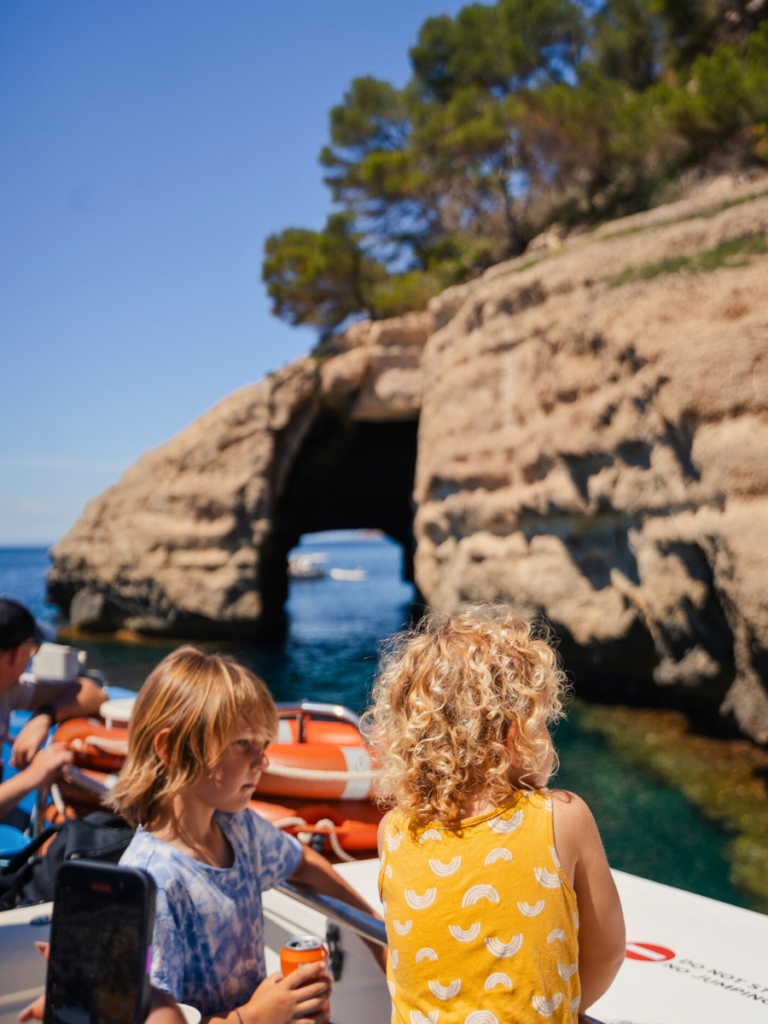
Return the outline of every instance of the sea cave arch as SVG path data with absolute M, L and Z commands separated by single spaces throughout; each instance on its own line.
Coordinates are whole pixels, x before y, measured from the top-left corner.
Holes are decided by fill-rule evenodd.
M 418 420 L 357 421 L 327 408 L 318 414 L 293 460 L 275 500 L 272 531 L 261 552 L 262 599 L 265 620 L 272 621 L 282 620 L 284 604 L 288 596 L 287 558 L 289 553 L 303 535 L 327 530 L 368 528 L 379 529 L 401 545 L 404 553 L 404 579 L 413 583 L 413 560 L 415 545 L 413 526 L 414 509 L 413 490 L 416 463 Z

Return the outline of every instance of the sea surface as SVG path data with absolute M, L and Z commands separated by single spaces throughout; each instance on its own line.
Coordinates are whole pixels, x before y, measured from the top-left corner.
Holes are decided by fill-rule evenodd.
M 219 645 L 261 675 L 279 702 L 305 698 L 343 703 L 359 711 L 365 706 L 376 671 L 378 645 L 410 620 L 414 590 L 402 580 L 402 553 L 398 544 L 374 535 L 336 532 L 303 537 L 298 550 L 326 554 L 325 568 L 366 568 L 367 581 L 343 582 L 328 578 L 292 581 L 287 608 L 289 624 L 287 634 L 271 643 Z M 555 739 L 562 765 L 553 785 L 573 790 L 585 799 L 596 817 L 611 866 L 631 873 L 740 906 L 749 906 L 749 899 L 732 886 L 723 850 L 730 837 L 707 820 L 678 792 L 642 769 L 624 762 L 601 738 L 580 728 L 575 708 L 557 728 Z M 45 548 L 0 548 L 0 594 L 22 599 L 37 616 L 62 624 L 56 609 L 45 603 L 45 574 L 50 564 Z M 153 667 L 176 644 L 163 642 L 141 644 L 88 642 L 89 665 L 105 672 L 110 683 L 138 690 Z

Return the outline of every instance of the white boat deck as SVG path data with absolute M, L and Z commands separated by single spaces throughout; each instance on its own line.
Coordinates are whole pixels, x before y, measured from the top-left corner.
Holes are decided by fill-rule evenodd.
M 630 954 L 610 991 L 588 1012 L 604 1024 L 768 1024 L 768 917 L 619 872 L 614 872 L 626 916 Z M 48 925 L 31 923 L 50 915 L 50 904 L 0 913 L 0 1024 L 14 1024 L 18 1011 L 43 989 L 45 965 L 33 947 L 34 939 L 47 939 Z M 359 938 L 342 926 L 342 946 L 345 956 L 342 978 L 334 987 L 332 1018 L 334 1024 L 390 1024 L 390 1001 L 383 976 Z M 302 931 L 325 935 L 328 919 L 280 892 L 266 892 L 264 902 L 268 971 L 279 970 L 278 953 L 286 937 Z M 377 882 L 378 860 L 369 860 L 339 866 L 339 870 L 372 906 L 378 906 Z

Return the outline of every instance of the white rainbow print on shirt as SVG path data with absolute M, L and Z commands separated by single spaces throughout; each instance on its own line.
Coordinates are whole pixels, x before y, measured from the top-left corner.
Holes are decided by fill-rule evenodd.
M 387 980 L 387 986 L 390 995 L 393 999 L 395 995 L 395 986 L 393 982 Z
M 499 1024 L 498 1018 L 494 1014 L 487 1010 L 472 1011 L 465 1019 L 464 1024 Z
M 491 818 L 488 822 L 488 827 L 498 834 L 509 834 L 517 830 L 523 822 L 523 811 L 515 811 L 509 819 Z
M 502 972 L 495 972 L 489 976 L 484 985 L 484 990 L 490 990 L 500 985 L 504 987 L 512 988 L 512 982 L 508 975 Z
M 562 995 L 558 993 L 549 1000 L 547 1000 L 542 996 L 532 996 L 532 1003 L 537 1013 L 544 1017 L 550 1017 L 559 1006 L 562 1000 Z
M 392 922 L 396 932 L 400 935 L 406 935 L 411 930 L 412 924 L 412 919 L 402 923 L 396 920 Z
M 387 865 L 384 872 L 385 876 L 386 877 L 390 879 L 392 878 L 392 869 L 391 865 Z
M 462 899 L 461 907 L 464 908 L 473 905 L 482 899 L 486 899 L 493 903 L 500 903 L 500 898 L 498 893 L 495 888 L 487 884 L 482 884 L 473 886 L 467 890 Z
M 508 943 L 503 943 L 497 938 L 484 939 L 485 946 L 493 956 L 500 959 L 514 956 L 519 950 L 523 943 L 523 934 L 519 934 L 512 937 Z
M 397 967 L 399 958 L 399 954 L 397 949 L 393 949 L 390 954 L 392 967 L 394 971 Z
M 426 1016 L 418 1011 L 410 1011 L 410 1018 L 411 1024 L 437 1024 L 439 1016 L 439 1011 L 435 1010 L 431 1010 Z
M 581 1000 L 581 995 L 577 995 L 571 1002 L 570 1006 L 573 1013 L 577 1012 L 579 1008 Z
M 549 846 L 549 850 L 553 861 L 556 867 L 560 870 L 561 866 L 560 861 L 557 853 L 554 847 Z
M 507 849 L 503 847 L 497 847 L 489 852 L 485 859 L 484 866 L 488 866 L 500 859 L 506 861 L 513 861 L 513 854 Z
M 558 874 L 550 872 L 545 868 L 541 867 L 537 867 L 532 870 L 537 880 L 543 887 L 552 889 L 561 887 L 561 880 Z
M 461 942 L 471 942 L 479 936 L 481 929 L 481 923 L 475 923 L 466 929 L 453 925 L 449 926 L 449 932 L 455 939 Z
M 399 832 L 394 835 L 387 834 L 386 841 L 387 848 L 391 851 L 397 850 L 401 842 L 403 833 Z
M 525 902 L 518 902 L 517 906 L 521 913 L 529 917 L 536 916 L 542 912 L 546 904 L 544 900 L 539 900 L 536 904 L 532 905 Z
M 421 910 L 427 908 L 435 901 L 437 894 L 437 888 L 428 888 L 422 896 L 418 895 L 415 890 L 404 890 L 404 896 L 408 906 L 415 910 Z
M 549 934 L 547 938 L 547 942 L 548 944 L 558 940 L 566 941 L 566 936 L 565 932 L 561 929 L 553 929 Z
M 578 964 L 576 963 L 570 965 L 560 964 L 557 965 L 558 973 L 563 980 L 569 980 L 578 968 Z
M 446 864 L 436 859 L 429 859 L 429 866 L 433 873 L 440 876 L 449 876 L 453 874 L 459 869 L 461 862 L 461 856 L 457 856 Z
M 431 992 L 435 997 L 445 1001 L 454 997 L 461 991 L 461 979 L 456 979 L 447 986 L 443 986 L 436 981 L 429 981 L 428 986 Z
M 431 829 L 424 832 L 420 838 L 419 842 L 422 844 L 429 840 L 441 841 L 442 837 L 440 833 L 435 830 Z
M 415 960 L 418 963 L 425 959 L 436 961 L 439 959 L 438 955 L 431 947 L 423 947 L 416 953 Z

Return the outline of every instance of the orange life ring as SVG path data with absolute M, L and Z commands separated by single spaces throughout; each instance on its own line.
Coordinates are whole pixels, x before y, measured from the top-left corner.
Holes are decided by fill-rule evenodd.
M 78 767 L 100 769 L 107 772 L 119 770 L 123 765 L 127 751 L 127 730 L 123 728 L 107 728 L 104 723 L 92 718 L 73 718 L 59 725 L 55 734 L 55 741 L 69 743 L 75 752 L 75 763 Z
M 277 743 L 270 745 L 267 751 L 269 766 L 262 774 L 256 792 L 260 794 L 283 797 L 329 800 L 352 800 L 369 799 L 372 794 L 372 778 L 370 757 L 366 749 L 360 745 L 349 747 L 324 743 Z

